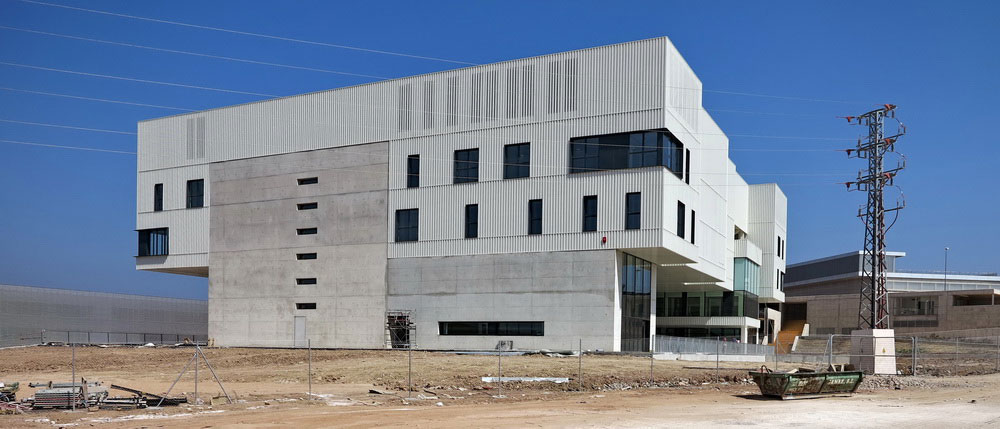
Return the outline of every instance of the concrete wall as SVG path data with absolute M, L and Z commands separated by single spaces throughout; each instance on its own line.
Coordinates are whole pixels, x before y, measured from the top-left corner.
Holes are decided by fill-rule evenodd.
M 86 342 L 86 332 L 103 333 L 164 334 L 203 340 L 207 330 L 207 301 L 71 290 L 7 285 L 0 285 L 0 346 L 20 344 L 37 344 L 41 331 L 46 330 L 45 341 L 63 341 Z M 93 335 L 94 342 L 106 342 L 107 335 Z M 78 333 L 65 336 L 68 331 Z
M 384 342 L 384 312 L 385 308 L 387 143 L 371 144 L 217 163 L 211 166 L 212 195 L 209 311 L 209 333 L 219 345 L 292 346 L 295 334 L 294 316 L 306 316 L 306 335 L 315 347 L 380 347 Z M 316 176 L 320 181 L 316 184 L 299 186 L 296 179 Z M 318 227 L 317 235 L 297 235 L 296 228 Z M 318 209 L 299 211 L 297 203 L 318 202 Z M 316 252 L 316 260 L 297 260 L 296 253 Z M 297 285 L 296 278 L 318 278 L 316 285 Z M 296 310 L 296 303 L 316 303 L 316 310 Z
M 576 348 L 581 338 L 586 349 L 615 350 L 616 254 L 615 250 L 605 250 L 410 258 L 389 259 L 387 305 L 390 310 L 415 310 L 414 319 L 417 326 L 414 343 L 420 348 L 494 348 L 499 340 L 512 340 L 516 348 Z M 438 336 L 439 321 L 545 321 L 545 335 L 540 337 L 524 336 Z

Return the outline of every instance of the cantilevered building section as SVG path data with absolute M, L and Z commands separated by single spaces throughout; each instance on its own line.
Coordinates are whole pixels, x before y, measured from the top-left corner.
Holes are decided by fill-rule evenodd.
M 725 336 L 753 342 L 764 333 L 761 317 L 777 316 L 765 307 L 780 302 L 785 243 L 785 196 L 775 184 L 746 185 L 728 156 L 728 139 L 701 105 L 701 83 L 667 38 L 658 38 L 392 80 L 145 121 L 139 124 L 137 268 L 209 277 L 209 334 L 220 345 L 273 346 L 311 344 L 322 347 L 383 347 L 410 343 L 429 348 L 494 348 L 499 341 L 512 341 L 515 348 L 568 348 L 582 338 L 586 349 L 647 350 L 653 335 Z M 387 333 L 387 317 L 395 324 L 406 317 L 416 329 L 396 336 Z

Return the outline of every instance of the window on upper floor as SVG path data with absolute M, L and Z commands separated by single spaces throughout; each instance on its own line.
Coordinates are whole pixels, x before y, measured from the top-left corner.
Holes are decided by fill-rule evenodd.
M 163 183 L 159 183 L 154 185 L 153 207 L 153 211 L 163 211 Z
M 691 153 L 690 149 L 685 149 L 684 172 L 685 183 L 690 185 L 691 175 Z
M 439 335 L 460 335 L 493 336 L 497 335 L 506 336 L 544 336 L 544 322 L 536 321 L 525 322 L 519 321 L 498 321 L 466 322 L 439 322 Z
M 598 197 L 595 195 L 583 196 L 582 213 L 582 231 L 586 232 L 589 231 L 597 231 L 598 209 Z
M 314 260 L 318 257 L 317 253 L 297 253 L 296 256 L 298 260 Z
M 187 180 L 186 208 L 199 208 L 204 206 L 204 179 Z
M 682 238 L 685 238 L 686 221 L 685 220 L 686 211 L 686 207 L 683 202 L 677 201 L 677 221 L 676 225 L 677 231 L 677 235 Z
M 298 203 L 297 206 L 297 210 L 313 210 L 318 208 L 318 203 L 316 202 L 310 202 L 306 203 Z
M 318 307 L 316 303 L 296 303 L 296 309 L 299 310 L 314 310 Z
M 457 184 L 460 183 L 477 182 L 479 178 L 479 148 L 474 149 L 458 150 L 454 151 L 453 183 Z
M 169 235 L 168 228 L 157 228 L 153 229 L 138 230 L 138 256 L 163 256 L 169 254 Z
M 691 217 L 690 238 L 690 242 L 695 245 L 696 218 L 696 214 L 694 210 L 691 210 Z
M 304 185 L 317 184 L 318 182 L 318 177 L 308 177 L 306 178 L 301 178 L 297 179 L 298 186 L 299 185 Z
M 542 234 L 543 202 L 541 199 L 529 200 L 529 212 L 528 217 L 529 223 L 528 234 L 533 235 Z
M 395 241 L 399 242 L 418 241 L 419 209 L 402 209 L 395 212 Z
M 297 231 L 297 235 L 314 235 L 318 233 L 318 229 L 314 227 L 312 228 L 299 228 L 295 231 Z
M 415 188 L 419 187 L 420 179 L 420 156 L 416 154 L 407 156 L 407 177 L 406 184 L 407 188 Z
M 465 206 L 465 238 L 474 238 L 478 237 L 478 204 L 469 204 Z
M 296 284 L 299 285 L 315 285 L 318 283 L 317 278 L 297 278 L 296 280 Z
M 627 193 L 625 205 L 626 206 L 625 221 L 625 229 L 641 229 L 641 193 L 635 192 L 637 193 Z
M 683 176 L 684 151 L 683 144 L 667 130 L 646 131 L 574 138 L 570 140 L 570 173 L 580 173 L 592 171 L 646 167 L 661 165 L 666 167 L 679 177 Z
M 506 179 L 529 177 L 530 173 L 530 143 L 522 143 L 520 144 L 512 144 L 504 146 L 504 161 L 503 178 Z

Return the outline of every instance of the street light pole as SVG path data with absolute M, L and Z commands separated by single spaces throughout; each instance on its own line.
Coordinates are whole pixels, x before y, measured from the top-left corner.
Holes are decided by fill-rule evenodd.
M 948 292 L 947 274 L 948 276 L 948 252 L 950 249 L 949 247 L 945 247 L 944 250 L 944 290 Z

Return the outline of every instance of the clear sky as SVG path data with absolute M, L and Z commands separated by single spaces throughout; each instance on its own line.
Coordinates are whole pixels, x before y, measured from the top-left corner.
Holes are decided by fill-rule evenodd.
M 705 85 L 704 105 L 731 138 L 732 159 L 750 183 L 778 182 L 789 198 L 788 261 L 793 262 L 861 249 L 863 230 L 856 213 L 865 196 L 837 184 L 854 178 L 864 163 L 834 150 L 852 147 L 860 130 L 835 117 L 861 113 L 881 103 L 895 103 L 910 132 L 897 147 L 909 160 L 897 183 L 905 191 L 906 207 L 888 237 L 889 249 L 908 252 L 901 268 L 943 270 L 943 247 L 950 247 L 949 270 L 1000 271 L 998 142 L 996 124 L 1000 102 L 1000 3 L 996 2 L 716 2 L 512 2 L 325 2 L 175 1 L 167 2 L 42 0 L 122 14 L 473 63 L 484 63 L 666 35 L 671 39 Z M 56 7 L 16 0 L 0 0 L 0 26 L 72 36 L 78 39 L 0 28 L 0 62 L 276 95 L 288 95 L 368 82 L 373 78 L 239 62 L 80 40 L 84 38 L 383 77 L 398 77 L 453 68 L 461 64 L 247 36 Z M 207 279 L 135 271 L 135 159 L 134 155 L 0 143 L 0 283 L 196 298 L 207 297 Z M 184 112 L 167 108 L 103 102 L 25 92 L 33 91 L 197 110 L 257 100 L 257 96 L 78 75 L 0 64 L 0 140 L 135 152 L 136 121 Z M 120 131 L 115 133 L 40 126 L 8 121 L 31 122 Z

